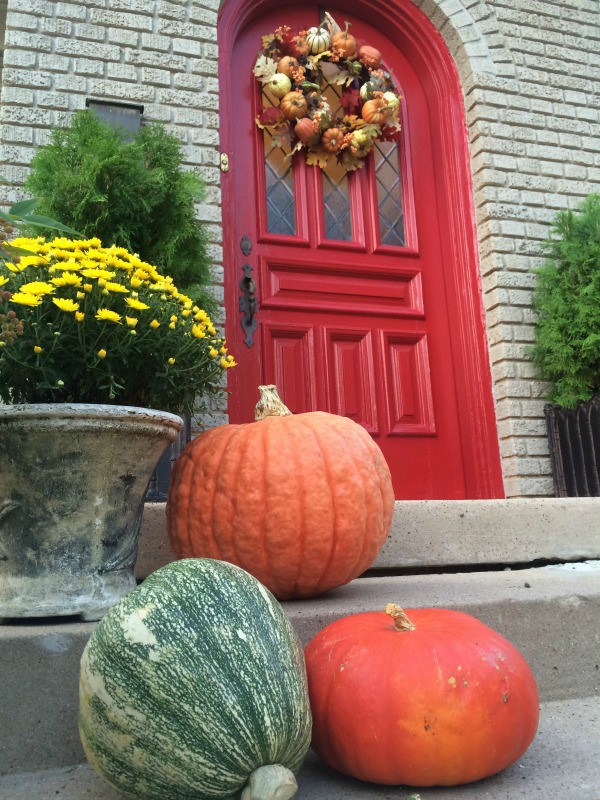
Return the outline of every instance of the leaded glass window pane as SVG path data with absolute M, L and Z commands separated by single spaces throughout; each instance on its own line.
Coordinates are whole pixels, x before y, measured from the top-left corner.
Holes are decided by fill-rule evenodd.
M 328 167 L 322 171 L 322 183 L 324 207 L 325 235 L 327 239 L 346 241 L 352 241 L 352 227 L 350 198 L 348 174 L 334 158 L 330 158 Z M 331 118 L 335 120 L 338 116 L 343 116 L 344 112 L 341 102 L 341 87 L 329 85 L 323 94 L 330 106 Z
M 378 141 L 373 148 L 377 191 L 380 234 L 381 243 L 388 245 L 405 246 L 405 235 L 402 199 L 402 183 L 401 178 L 398 146 L 396 142 Z
M 265 128 L 263 132 L 264 138 L 266 198 L 267 208 L 267 228 L 270 233 L 289 235 L 296 235 L 296 229 L 293 168 L 289 145 L 280 141 L 277 135 Z M 267 108 L 276 104 L 267 89 L 263 89 L 263 106 Z

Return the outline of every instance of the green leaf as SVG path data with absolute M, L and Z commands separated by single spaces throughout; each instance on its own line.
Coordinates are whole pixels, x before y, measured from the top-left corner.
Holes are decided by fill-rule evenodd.
M 37 206 L 39 201 L 36 197 L 31 199 L 23 200 L 16 203 L 10 208 L 9 213 L 13 216 L 21 218 L 31 213 Z
M 13 224 L 17 221 L 16 220 L 8 214 L 0 211 L 0 219 L 9 223 Z
M 26 249 L 20 248 L 10 244 L 5 243 L 2 248 L 7 253 L 12 256 L 27 256 L 36 255 L 31 251 Z
M 36 227 L 48 228 L 68 233 L 81 238 L 82 234 L 70 227 L 56 221 L 48 217 L 40 215 L 29 215 L 27 216 L 22 216 L 21 220 L 27 224 Z

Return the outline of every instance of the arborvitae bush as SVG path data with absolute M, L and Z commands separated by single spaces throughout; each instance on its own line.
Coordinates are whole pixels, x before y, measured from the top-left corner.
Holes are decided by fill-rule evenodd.
M 143 126 L 132 140 L 125 129 L 115 129 L 100 119 L 90 110 L 75 113 L 70 129 L 53 131 L 50 143 L 39 150 L 33 158 L 26 188 L 41 199 L 35 211 L 54 218 L 89 237 L 99 237 L 105 247 L 114 244 L 126 248 L 174 279 L 176 285 L 199 304 L 213 306 L 205 287 L 210 282 L 206 228 L 195 218 L 194 203 L 204 197 L 204 184 L 198 174 L 181 169 L 182 155 L 180 142 L 160 125 Z
M 553 384 L 549 399 L 560 406 L 573 407 L 579 400 L 586 400 L 600 392 L 600 195 L 592 194 L 582 202 L 576 212 L 570 210 L 558 213 L 551 235 L 545 245 L 549 256 L 545 266 L 539 270 L 534 305 L 538 315 L 536 326 L 536 338 L 533 355 L 542 377 Z

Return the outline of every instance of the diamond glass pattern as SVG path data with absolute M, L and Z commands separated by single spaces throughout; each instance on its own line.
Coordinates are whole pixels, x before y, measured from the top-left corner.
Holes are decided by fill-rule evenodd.
M 322 184 L 324 208 L 325 230 L 325 238 L 343 241 L 352 241 L 352 226 L 348 174 L 338 163 L 336 159 L 331 159 L 326 169 L 322 170 Z M 341 87 L 329 85 L 325 91 L 324 95 L 331 108 L 331 118 L 334 119 L 345 114 L 341 104 Z
M 284 143 L 280 142 L 277 136 L 265 128 L 263 131 L 264 137 L 265 167 L 267 214 L 267 226 L 270 233 L 289 235 L 296 235 L 294 181 L 292 159 L 288 157 L 291 149 Z M 276 104 L 267 91 L 263 90 L 263 105 L 265 109 Z
M 405 236 L 402 200 L 402 184 L 401 180 L 398 147 L 396 142 L 379 141 L 374 144 L 374 157 L 379 216 L 380 235 L 382 244 L 401 246 L 405 246 Z

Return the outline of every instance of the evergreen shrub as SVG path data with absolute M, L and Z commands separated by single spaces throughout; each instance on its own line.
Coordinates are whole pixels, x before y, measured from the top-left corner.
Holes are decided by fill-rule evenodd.
M 100 119 L 91 110 L 75 113 L 70 129 L 53 131 L 49 144 L 39 149 L 32 161 L 31 172 L 26 182 L 26 189 L 41 199 L 37 207 L 38 213 L 52 217 L 79 231 L 87 238 L 98 237 L 106 248 L 115 244 L 137 254 L 145 261 L 155 265 L 163 275 L 167 275 L 198 304 L 213 312 L 215 305 L 206 287 L 210 282 L 206 227 L 195 217 L 194 203 L 204 198 L 204 184 L 199 174 L 181 169 L 182 153 L 180 142 L 160 125 L 143 126 L 132 140 L 126 129 L 116 129 Z
M 553 383 L 549 397 L 550 401 L 564 407 L 574 407 L 578 401 L 589 399 L 600 392 L 600 195 L 592 194 L 583 201 L 576 211 L 568 210 L 558 214 L 545 245 L 548 255 L 547 263 L 538 271 L 538 280 L 534 297 L 534 307 L 537 312 L 536 335 L 533 356 L 542 378 Z

